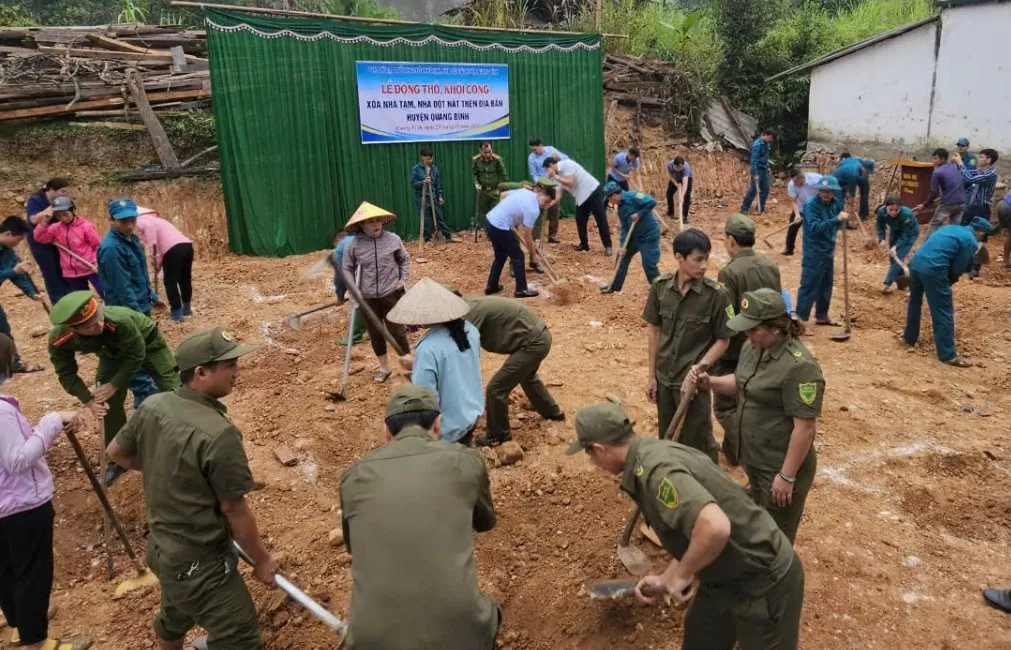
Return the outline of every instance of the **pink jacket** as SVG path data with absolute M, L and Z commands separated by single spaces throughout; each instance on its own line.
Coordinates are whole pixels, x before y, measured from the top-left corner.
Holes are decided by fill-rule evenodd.
M 136 232 L 147 248 L 154 249 L 156 265 L 161 268 L 164 254 L 173 247 L 181 243 L 192 243 L 192 240 L 183 235 L 173 224 L 166 220 L 161 218 L 154 212 L 138 214 L 136 226 Z
M 63 429 L 61 418 L 57 413 L 47 413 L 33 431 L 20 411 L 18 400 L 10 396 L 0 395 L 0 518 L 24 512 L 45 504 L 53 498 L 53 479 L 44 457 L 45 452 Z
M 43 222 L 36 225 L 34 232 L 34 237 L 38 242 L 48 244 L 57 243 L 87 260 L 97 267 L 96 253 L 101 241 L 96 227 L 83 216 L 77 215 L 69 225 L 64 224 L 55 219 L 50 225 Z M 91 275 L 95 272 L 60 249 L 61 272 L 64 277 L 71 278 L 83 277 Z

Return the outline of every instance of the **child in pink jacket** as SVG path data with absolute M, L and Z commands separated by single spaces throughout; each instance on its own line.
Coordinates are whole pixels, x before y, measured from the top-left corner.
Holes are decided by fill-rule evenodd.
M 156 275 L 159 269 L 164 271 L 163 277 L 166 295 L 169 302 L 172 321 L 182 321 L 185 316 L 191 315 L 193 250 L 192 241 L 180 232 L 173 224 L 159 216 L 154 210 L 138 206 L 137 211 L 136 233 L 147 248 L 152 249 Z
M 73 202 L 69 197 L 59 196 L 51 204 L 53 215 L 51 220 L 42 221 L 36 225 L 33 234 L 36 242 L 56 245 L 59 251 L 61 273 L 70 291 L 88 290 L 89 281 L 100 297 L 104 295 L 97 271 L 96 252 L 101 241 L 96 227 L 85 218 L 76 215 Z

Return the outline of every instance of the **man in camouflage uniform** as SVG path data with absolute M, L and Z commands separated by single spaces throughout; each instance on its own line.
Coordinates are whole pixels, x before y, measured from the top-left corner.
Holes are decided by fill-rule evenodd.
M 480 148 L 480 152 L 472 158 L 472 174 L 477 196 L 478 227 L 483 228 L 485 215 L 498 202 L 499 194 L 499 184 L 506 182 L 507 178 L 505 167 L 500 155 L 493 153 L 491 142 L 483 142 Z

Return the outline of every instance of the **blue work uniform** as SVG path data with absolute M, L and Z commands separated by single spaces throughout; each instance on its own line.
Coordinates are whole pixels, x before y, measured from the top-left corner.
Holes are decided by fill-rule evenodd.
M 754 140 L 750 152 L 750 174 L 751 180 L 749 188 L 742 202 L 741 213 L 746 214 L 750 211 L 751 206 L 757 194 L 759 199 L 759 212 L 764 212 L 766 202 L 769 192 L 769 176 L 768 172 L 770 153 L 770 148 L 763 138 L 759 137 Z M 757 188 L 754 178 L 759 177 Z
M 14 272 L 14 267 L 20 262 L 13 249 L 0 245 L 0 285 L 9 280 L 28 297 L 33 298 L 38 295 L 31 283 L 27 274 Z M 4 309 L 0 305 L 0 332 L 5 334 L 13 340 L 12 332 Z M 25 367 L 19 355 L 15 354 L 12 370 L 16 372 L 23 372 Z
M 889 232 L 888 237 L 888 246 L 896 248 L 896 255 L 900 260 L 904 260 L 911 250 L 917 240 L 919 232 L 919 225 L 916 217 L 912 210 L 906 207 L 901 207 L 898 215 L 893 218 L 888 215 L 886 207 L 881 205 L 876 212 L 877 235 L 879 241 L 885 241 L 887 228 Z M 884 281 L 885 286 L 892 285 L 902 272 L 901 268 L 896 262 L 892 261 Z
M 623 191 L 616 211 L 620 221 L 620 239 L 623 243 L 632 225 L 632 216 L 639 215 L 632 236 L 628 243 L 610 287 L 611 291 L 621 291 L 632 257 L 639 252 L 642 265 L 649 285 L 659 274 L 660 247 L 659 243 L 661 235 L 659 226 L 653 216 L 653 211 L 658 202 L 651 196 L 641 192 Z
M 956 357 L 952 285 L 965 273 L 969 271 L 979 245 L 973 229 L 967 226 L 949 225 L 941 228 L 928 237 L 913 256 L 910 262 L 910 290 L 905 331 L 902 338 L 909 344 L 914 346 L 919 337 L 922 302 L 925 293 L 931 317 L 936 351 L 940 361 L 948 361 Z
M 828 321 L 830 304 L 833 290 L 834 266 L 834 252 L 837 234 L 842 225 L 837 216 L 843 209 L 842 201 L 836 195 L 830 203 L 823 202 L 819 196 L 813 196 L 803 208 L 803 252 L 800 283 L 797 300 L 797 315 L 803 320 L 808 320 L 812 305 L 815 305 L 815 317 L 817 321 Z
M 343 302 L 346 298 L 347 288 L 343 280 L 342 275 L 339 270 L 342 267 L 344 251 L 347 246 L 354 238 L 353 236 L 347 236 L 342 239 L 335 248 L 332 255 L 335 262 L 334 270 L 334 285 L 336 297 L 339 301 Z M 353 325 L 353 343 L 357 343 L 361 341 L 364 335 L 366 328 L 364 317 L 361 309 L 356 309 Z M 347 341 L 346 338 L 342 340 L 338 340 L 338 345 L 346 345 Z
M 62 274 L 58 249 L 54 245 L 37 242 L 34 237 L 34 225 L 29 221 L 31 227 L 27 236 L 30 252 L 38 265 L 50 303 L 54 304 L 72 290 Z M 31 217 L 49 207 L 50 203 L 43 190 L 30 196 L 26 204 L 26 217 Z
M 440 200 L 443 196 L 443 190 L 441 184 L 441 175 L 438 167 L 434 163 L 427 171 L 424 163 L 416 163 L 412 169 L 410 181 L 413 189 L 414 203 L 414 208 L 424 221 L 424 236 L 427 242 L 433 235 L 433 218 L 432 214 L 434 210 L 434 220 L 440 233 L 448 239 L 452 237 L 452 232 L 445 221 Z M 430 193 L 424 189 L 426 175 L 431 177 Z
M 841 160 L 832 175 L 836 177 L 842 189 L 836 194 L 840 199 L 844 199 L 844 195 L 854 197 L 859 186 L 860 192 L 859 218 L 865 222 L 869 216 L 869 176 L 865 170 L 868 166 L 873 167 L 873 161 L 852 157 Z
M 151 286 L 144 245 L 137 235 L 133 234 L 128 238 L 110 229 L 103 239 L 97 251 L 97 260 L 100 280 L 103 286 L 105 303 L 111 306 L 123 306 L 150 317 L 157 297 Z M 148 373 L 140 369 L 128 385 L 134 397 L 134 408 L 138 408 L 147 397 L 158 392 L 157 386 Z

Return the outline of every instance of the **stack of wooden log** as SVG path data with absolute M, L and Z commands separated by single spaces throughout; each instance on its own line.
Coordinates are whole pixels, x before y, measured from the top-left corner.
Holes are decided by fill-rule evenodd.
M 209 104 L 211 92 L 207 61 L 205 32 L 174 27 L 135 25 L 113 25 L 88 27 L 0 27 L 0 120 L 24 119 L 71 114 L 78 118 L 102 118 L 125 114 L 139 101 L 127 78 L 134 78 L 146 97 L 141 99 L 154 109 L 203 107 Z

